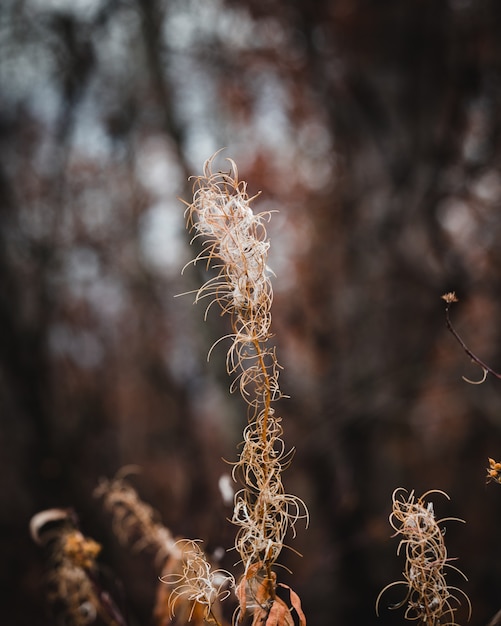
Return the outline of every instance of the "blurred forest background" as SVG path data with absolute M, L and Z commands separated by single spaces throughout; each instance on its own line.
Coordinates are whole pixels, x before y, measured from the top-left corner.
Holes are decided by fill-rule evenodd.
M 286 551 L 286 563 L 294 573 L 281 575 L 300 595 L 310 625 L 403 623 L 402 612 L 383 609 L 378 619 L 373 606 L 380 588 L 399 578 L 403 566 L 387 520 L 394 488 L 445 490 L 452 498 L 437 501 L 436 514 L 462 517 L 467 524 L 449 524 L 445 542 L 470 582 L 459 584 L 472 598 L 474 626 L 486 624 L 501 607 L 501 489 L 485 483 L 487 457 L 501 458 L 501 382 L 492 377 L 475 387 L 460 377 L 482 378 L 445 326 L 443 293 L 454 289 L 461 301 L 452 308 L 452 319 L 472 349 L 496 370 L 501 370 L 501 2 L 495 0 L 4 0 L 0 3 L 0 408 L 1 624 L 37 626 L 51 623 L 43 594 L 43 554 L 29 538 L 28 523 L 34 512 L 54 506 L 74 506 L 84 531 L 105 546 L 100 561 L 124 587 L 131 625 L 149 625 L 157 577 L 147 555 L 130 555 L 118 546 L 102 507 L 92 494 L 98 480 L 131 463 L 143 468 L 133 483 L 176 535 L 204 539 L 209 551 L 232 546 L 231 510 L 217 487 L 236 454 L 246 416 L 240 397 L 229 396 L 223 344 L 206 364 L 208 347 L 228 329 L 215 310 L 204 325 L 203 306 L 192 306 L 192 296 L 173 297 L 202 283 L 204 268 L 179 272 L 192 255 L 179 197 L 190 200 L 189 174 L 200 174 L 204 160 L 221 147 L 235 160 L 251 194 L 262 191 L 254 210 L 277 210 L 269 228 L 275 296 L 273 318 L 283 391 L 292 397 L 280 402 L 287 444 L 298 449 L 285 478 L 286 490 L 306 500 L 312 523 L 292 544 L 304 557 Z M 231 567 L 236 558 L 229 552 L 222 564 Z

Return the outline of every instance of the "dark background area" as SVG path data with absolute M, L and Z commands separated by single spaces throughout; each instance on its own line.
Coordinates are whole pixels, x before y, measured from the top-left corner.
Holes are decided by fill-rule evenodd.
M 436 499 L 436 515 L 462 517 L 467 524 L 449 524 L 445 542 L 470 582 L 460 584 L 473 602 L 472 625 L 485 625 L 501 607 L 500 486 L 484 484 L 488 456 L 501 458 L 501 382 L 492 377 L 475 387 L 460 378 L 482 378 L 445 326 L 443 293 L 454 289 L 461 301 L 452 308 L 453 321 L 472 349 L 496 370 L 501 370 L 501 3 L 497 0 L 3 0 L 0 6 L 0 518 L 1 624 L 51 625 L 43 593 L 43 555 L 28 535 L 31 515 L 52 506 L 75 507 L 84 531 L 103 544 L 102 565 L 124 586 L 131 624 L 150 624 L 156 575 L 143 556 L 124 554 L 110 533 L 109 520 L 91 494 L 98 480 L 131 463 L 143 469 L 133 483 L 176 535 L 204 539 L 209 550 L 232 545 L 231 511 L 222 501 L 217 482 L 236 455 L 246 412 L 238 397 L 229 396 L 222 345 L 207 365 L 207 349 L 228 327 L 215 313 L 203 324 L 203 306 L 192 307 L 192 297 L 173 298 L 205 281 L 203 269 L 180 271 L 191 257 L 180 198 L 190 199 L 189 174 L 200 174 L 204 160 L 223 145 L 253 194 L 262 191 L 254 210 L 277 210 L 269 229 L 275 295 L 273 318 L 283 391 L 292 399 L 280 401 L 287 445 L 297 447 L 294 462 L 283 478 L 287 489 L 307 502 L 312 524 L 292 542 L 303 558 L 285 550 L 283 579 L 300 594 L 309 625 L 402 623 L 402 611 L 375 613 L 374 604 L 381 587 L 399 578 L 403 565 L 387 522 L 394 488 L 446 490 L 452 500 Z

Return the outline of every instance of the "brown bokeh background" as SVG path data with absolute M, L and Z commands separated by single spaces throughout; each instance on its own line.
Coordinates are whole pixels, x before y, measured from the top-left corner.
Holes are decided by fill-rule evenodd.
M 449 524 L 445 541 L 470 581 L 461 584 L 473 603 L 472 625 L 484 625 L 501 607 L 499 588 L 501 577 L 501 486 L 484 484 L 487 456 L 501 458 L 501 382 L 490 376 L 483 385 L 468 385 L 460 376 L 482 377 L 445 327 L 443 293 L 455 289 L 461 301 L 452 309 L 453 321 L 472 349 L 495 369 L 501 369 L 501 5 L 498 0 L 7 0 L 0 5 L 0 418 L 1 624 L 38 626 L 53 623 L 42 596 L 43 556 L 27 534 L 31 515 L 52 506 L 75 507 L 84 531 L 103 544 L 102 569 L 123 595 L 131 625 L 149 624 L 157 579 L 147 557 L 121 551 L 92 492 L 100 476 L 110 476 L 127 463 L 143 468 L 133 483 L 176 535 L 203 538 L 209 551 L 232 546 L 233 531 L 217 483 L 236 453 L 246 412 L 239 398 L 229 395 L 222 344 L 207 364 L 208 347 L 228 329 L 215 310 L 203 324 L 203 306 L 192 307 L 192 297 L 173 298 L 205 281 L 203 267 L 180 271 L 191 256 L 179 197 L 190 198 L 189 175 L 200 173 L 204 160 L 223 145 L 257 198 L 255 210 L 278 210 L 269 227 L 275 295 L 273 318 L 283 391 L 292 397 L 280 403 L 287 444 L 296 447 L 295 461 L 284 477 L 287 490 L 306 500 L 312 523 L 292 543 L 304 556 L 285 551 L 284 560 L 294 573 L 281 575 L 300 594 L 310 625 L 402 623 L 402 613 L 384 610 L 378 619 L 373 606 L 379 591 L 403 570 L 387 520 L 394 488 L 446 490 L 452 501 L 437 497 L 436 514 L 462 517 L 467 524 Z M 231 552 L 223 561 L 231 567 L 235 559 Z

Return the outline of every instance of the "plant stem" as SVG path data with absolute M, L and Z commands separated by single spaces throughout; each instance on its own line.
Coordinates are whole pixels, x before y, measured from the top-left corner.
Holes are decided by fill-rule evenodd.
M 501 374 L 498 373 L 485 363 L 470 350 L 453 326 L 449 314 L 450 302 L 448 302 L 445 309 L 446 317 L 446 324 L 448 329 L 459 343 L 463 349 L 473 362 L 480 366 L 484 371 L 489 373 L 496 377 L 496 378 L 501 379 Z

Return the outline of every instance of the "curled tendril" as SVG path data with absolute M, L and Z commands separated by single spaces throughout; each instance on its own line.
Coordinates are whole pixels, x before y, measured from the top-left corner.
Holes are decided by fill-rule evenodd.
M 486 379 L 489 372 L 490 371 L 486 368 L 475 362 L 473 362 L 477 365 L 482 368 L 483 374 L 483 375 L 481 379 L 477 381 L 474 381 L 462 375 L 462 379 L 466 382 L 473 385 L 479 385 L 484 383 Z

